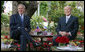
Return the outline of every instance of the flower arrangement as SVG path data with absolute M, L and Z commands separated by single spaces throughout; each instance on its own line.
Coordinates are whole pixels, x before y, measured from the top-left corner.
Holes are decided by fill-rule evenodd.
M 48 51 L 49 51 L 51 46 L 53 45 L 52 40 L 52 38 L 47 38 L 47 41 L 49 42 L 43 42 L 41 46 L 37 47 L 37 50 L 42 51 L 40 50 L 44 50 L 45 52 L 45 50 Z M 34 48 L 32 43 L 30 43 L 30 48 L 33 49 Z M 41 41 L 39 40 L 35 40 L 35 42 L 41 43 Z
M 53 42 L 52 41 L 53 38 L 47 38 L 47 41 Z
M 67 36 L 63 36 L 61 37 L 57 37 L 55 40 L 56 42 L 61 43 L 69 43 L 69 38 L 65 37 Z

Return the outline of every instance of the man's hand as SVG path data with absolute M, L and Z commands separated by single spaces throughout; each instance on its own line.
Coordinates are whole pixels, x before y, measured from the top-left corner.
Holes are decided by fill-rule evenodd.
M 63 36 L 67 35 L 66 34 L 66 32 L 64 31 L 60 31 L 59 34 Z
M 67 37 L 69 34 L 71 37 L 71 33 L 69 32 L 66 33 Z
M 27 31 L 27 28 L 24 29 Z

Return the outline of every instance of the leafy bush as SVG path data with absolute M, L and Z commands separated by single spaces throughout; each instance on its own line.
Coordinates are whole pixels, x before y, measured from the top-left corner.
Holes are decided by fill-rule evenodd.
M 1 31 L 1 35 L 9 35 L 9 32 Z
M 41 29 L 43 27 L 42 24 L 43 21 L 42 16 L 38 16 L 34 17 L 34 15 L 30 21 L 31 21 L 30 24 L 31 22 L 31 27 L 32 29 L 36 29 L 38 25 Z
M 4 1 L 1 1 L 1 14 L 3 11 L 3 7 Z
M 9 22 L 9 16 L 3 13 L 1 15 L 1 25 L 5 24 L 3 25 L 8 26 Z

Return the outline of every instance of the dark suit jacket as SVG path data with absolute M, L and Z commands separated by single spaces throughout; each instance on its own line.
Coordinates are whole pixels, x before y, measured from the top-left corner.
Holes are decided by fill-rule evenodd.
M 19 26 L 21 28 L 21 19 L 19 14 L 13 14 L 10 18 L 10 34 L 11 38 L 18 40 L 19 40 L 19 37 L 21 33 L 21 30 L 20 31 Z M 30 24 L 30 17 L 25 15 L 24 15 L 24 28 L 27 28 L 28 29 L 27 32 L 30 32 L 31 29 Z
M 75 38 L 77 34 L 78 29 L 79 27 L 78 18 L 73 16 L 70 16 L 70 17 L 67 23 L 66 22 L 66 17 L 63 17 L 59 18 L 58 26 L 57 26 L 56 30 L 59 35 L 59 31 L 62 31 L 71 32 L 72 36 L 71 39 L 75 39 Z

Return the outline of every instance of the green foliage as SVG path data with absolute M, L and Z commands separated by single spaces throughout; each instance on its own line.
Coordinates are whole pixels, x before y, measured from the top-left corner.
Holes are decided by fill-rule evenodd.
M 4 1 L 1 1 L 1 14 L 3 11 L 3 7 Z
M 51 9 L 49 13 L 49 21 L 51 21 L 58 22 L 58 18 L 62 16 L 64 16 L 64 12 L 63 8 L 65 5 L 64 6 L 65 2 L 65 1 L 60 2 L 62 1 L 52 1 L 51 4 Z M 62 4 L 61 5 L 61 3 L 62 3 Z
M 8 23 L 9 25 L 9 16 L 5 14 L 2 13 L 1 16 L 1 23 L 3 26 L 3 22 L 6 27 Z
M 40 4 L 40 13 L 42 17 L 44 14 L 45 18 L 48 10 L 48 6 L 47 1 L 42 1 Z
M 9 35 L 9 32 L 1 31 L 1 35 Z
M 31 28 L 34 29 L 38 26 L 41 28 L 42 28 L 42 24 L 43 20 L 41 16 L 38 16 L 34 17 L 34 15 L 30 21 L 32 22 L 30 22 L 31 24 Z
M 72 15 L 76 16 L 77 18 L 78 16 L 79 22 L 80 25 L 84 25 L 84 13 L 83 12 L 79 12 L 81 11 L 75 8 L 74 9 L 72 12 Z M 75 9 L 76 12 L 74 12 Z

